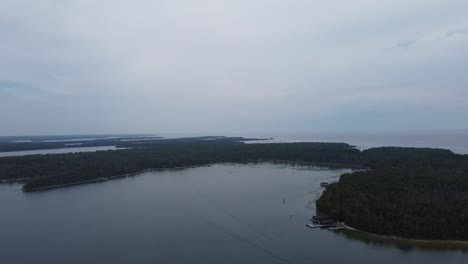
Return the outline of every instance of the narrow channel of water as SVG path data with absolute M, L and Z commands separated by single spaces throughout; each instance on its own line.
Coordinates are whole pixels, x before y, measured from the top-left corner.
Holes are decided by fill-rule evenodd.
M 18 151 L 0 152 L 0 157 L 17 156 L 35 155 L 40 154 L 40 155 L 49 154 L 61 154 L 66 153 L 87 152 L 92 152 L 110 150 L 115 150 L 119 149 L 114 146 L 99 146 L 95 147 L 72 147 L 68 148 L 50 149 L 29 150 L 25 151 Z

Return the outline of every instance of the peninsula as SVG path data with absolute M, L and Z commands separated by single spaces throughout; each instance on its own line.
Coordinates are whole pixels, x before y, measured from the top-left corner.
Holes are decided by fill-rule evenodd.
M 468 240 L 468 156 L 455 154 L 448 150 L 436 149 L 388 147 L 372 149 L 361 151 L 346 143 L 304 143 L 246 144 L 246 138 L 214 137 L 198 137 L 200 138 L 163 139 L 149 142 L 141 141 L 122 141 L 115 146 L 124 149 L 89 153 L 76 153 L 0 158 L 0 181 L 23 180 L 23 191 L 31 191 L 106 180 L 137 173 L 149 169 L 164 169 L 204 165 L 218 163 L 238 163 L 261 162 L 306 164 L 320 166 L 357 168 L 356 172 L 342 175 L 339 182 L 327 186 L 325 191 L 317 203 L 318 210 L 331 216 L 334 220 L 345 222 L 347 226 L 379 235 L 419 239 L 456 240 Z

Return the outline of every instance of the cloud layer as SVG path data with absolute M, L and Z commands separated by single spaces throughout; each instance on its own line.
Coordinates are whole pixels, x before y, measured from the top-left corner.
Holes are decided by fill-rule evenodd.
M 371 1 L 367 0 L 350 1 L 260 0 L 256 1 L 178 0 L 95 1 L 85 0 L 5 0 L 0 11 L 0 121 L 0 135 L 21 134 L 132 132 L 264 132 L 418 130 L 466 130 L 468 125 L 462 118 L 468 111 L 468 48 L 467 19 L 468 2 L 460 0 Z

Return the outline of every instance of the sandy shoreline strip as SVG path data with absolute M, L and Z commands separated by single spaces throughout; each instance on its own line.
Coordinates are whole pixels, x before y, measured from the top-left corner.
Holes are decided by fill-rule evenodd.
M 420 239 L 416 239 L 406 238 L 394 236 L 387 236 L 371 233 L 351 227 L 347 225 L 343 222 L 342 225 L 346 230 L 350 230 L 356 232 L 357 232 L 368 235 L 373 237 L 382 239 L 390 241 L 411 242 L 417 243 L 432 244 L 442 244 L 461 245 L 468 246 L 468 241 L 460 240 L 440 240 Z

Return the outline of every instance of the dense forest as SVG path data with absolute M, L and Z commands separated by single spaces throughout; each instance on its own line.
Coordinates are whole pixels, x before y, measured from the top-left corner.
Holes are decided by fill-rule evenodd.
M 120 147 L 127 147 L 128 149 L 95 152 L 89 153 L 79 153 L 44 155 L 35 155 L 19 157 L 10 157 L 0 158 L 0 180 L 27 179 L 23 187 L 25 191 L 49 186 L 62 185 L 91 180 L 102 179 L 118 175 L 135 173 L 150 168 L 155 169 L 170 168 L 224 162 L 244 163 L 262 161 L 272 161 L 307 162 L 328 165 L 352 166 L 357 163 L 359 156 L 359 151 L 346 144 L 340 143 L 305 143 L 283 144 L 245 144 L 239 141 L 247 140 L 242 138 L 196 138 L 194 139 L 185 139 L 163 140 L 148 143 L 140 142 L 129 142 L 121 143 Z
M 62 186 L 87 181 L 99 181 L 115 176 L 136 173 L 146 169 L 161 169 L 226 162 L 241 163 L 269 161 L 359 168 L 362 170 L 343 175 L 338 183 L 329 185 L 317 203 L 318 210 L 331 215 L 335 220 L 344 221 L 350 226 L 372 233 L 412 238 L 443 239 L 468 239 L 468 156 L 455 154 L 448 150 L 387 147 L 361 151 L 345 143 L 302 143 L 246 144 L 242 142 L 250 139 L 219 137 L 202 137 L 198 138 L 164 139 L 147 142 L 141 141 L 120 141 L 115 145 L 126 149 L 85 153 L 38 155 L 0 158 L 0 180 L 5 181 L 19 179 L 25 179 L 24 191 L 35 190 L 52 186 Z
M 410 238 L 468 240 L 468 183 L 468 156 L 454 154 L 446 150 L 402 148 L 377 148 L 368 150 L 362 153 L 364 164 L 373 169 L 342 175 L 339 182 L 329 185 L 317 203 L 317 209 L 330 215 L 336 220 L 345 221 L 347 225 L 376 234 Z
M 144 142 L 149 140 L 153 140 L 155 141 L 161 139 L 161 137 L 150 135 L 89 135 L 85 136 L 79 135 L 72 135 L 68 136 L 33 136 L 11 137 L 5 136 L 0 138 L 0 152 L 21 151 L 45 149 L 71 148 L 78 147 L 88 147 L 109 146 L 113 146 L 127 142 Z

